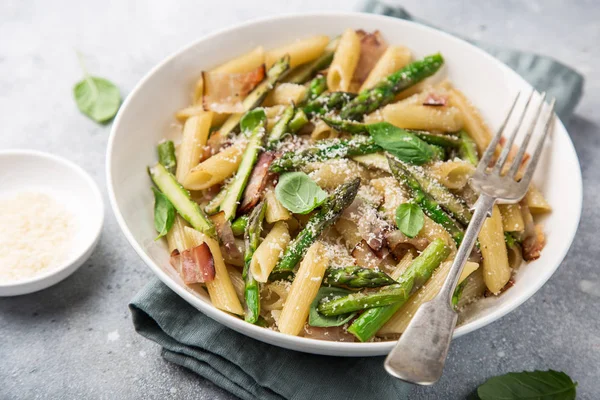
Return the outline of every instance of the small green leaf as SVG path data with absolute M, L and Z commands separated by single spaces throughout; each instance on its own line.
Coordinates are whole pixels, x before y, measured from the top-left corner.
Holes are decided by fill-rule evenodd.
M 435 154 L 431 147 L 427 143 L 420 139 L 415 135 L 403 129 L 394 126 L 386 122 L 366 125 L 371 136 L 376 143 L 378 145 L 395 156 L 402 161 L 418 165 L 431 161 Z
M 171 228 L 175 220 L 176 212 L 173 205 L 165 195 L 156 188 L 152 187 L 155 196 L 154 217 L 154 222 L 155 228 L 160 234 L 154 239 L 157 240 L 166 235 Z
M 256 108 L 245 113 L 242 117 L 240 121 L 240 128 L 242 132 L 248 132 L 253 130 L 260 125 L 265 123 L 267 118 L 265 112 L 263 108 Z
M 322 299 L 328 297 L 334 298 L 335 297 L 343 297 L 353 292 L 344 289 L 332 287 L 321 287 L 318 292 L 310 307 L 308 324 L 315 327 L 327 327 L 340 326 L 351 320 L 357 313 L 353 313 L 327 317 L 321 314 L 317 311 L 317 307 Z
M 576 398 L 576 388 L 577 384 L 565 373 L 552 370 L 527 372 L 511 373 L 491 378 L 477 388 L 477 392 L 481 400 L 533 400 L 537 399 L 550 400 L 572 400 Z
M 292 172 L 280 175 L 279 181 L 275 189 L 275 194 L 277 198 L 284 207 L 293 213 L 301 214 L 305 214 L 311 211 L 323 203 L 327 197 L 327 193 L 318 186 L 309 176 L 302 172 Z
M 417 204 L 411 203 L 404 203 L 399 206 L 396 211 L 396 223 L 399 230 L 404 234 L 410 238 L 415 237 L 421 230 L 424 224 L 424 214 L 421 208 Z

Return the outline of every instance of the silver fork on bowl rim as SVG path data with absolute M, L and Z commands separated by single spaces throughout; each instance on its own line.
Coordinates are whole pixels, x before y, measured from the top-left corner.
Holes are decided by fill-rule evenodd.
M 504 167 L 514 142 L 529 110 L 534 91 L 532 91 L 515 125 L 494 165 L 490 166 L 493 157 L 512 116 L 519 98 L 519 93 L 513 102 L 509 112 L 497 133 L 484 153 L 470 181 L 474 190 L 479 193 L 479 197 L 473 207 L 473 215 L 446 279 L 440 291 L 434 299 L 421 305 L 408 326 L 386 359 L 384 365 L 387 372 L 393 376 L 405 381 L 422 385 L 431 385 L 441 377 L 458 316 L 452 304 L 452 296 L 455 290 L 463 268 L 471 252 L 485 220 L 490 216 L 495 203 L 515 204 L 525 196 L 535 169 L 541 156 L 543 146 L 553 123 L 555 98 L 547 106 L 545 102 L 545 93 L 541 94 L 541 99 L 519 149 L 508 169 Z M 542 135 L 538 142 L 521 178 L 517 180 L 517 175 L 536 127 L 539 123 L 543 124 Z M 543 108 L 549 109 L 542 117 Z

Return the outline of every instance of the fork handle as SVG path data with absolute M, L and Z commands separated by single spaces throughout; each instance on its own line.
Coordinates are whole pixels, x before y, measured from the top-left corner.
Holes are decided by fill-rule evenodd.
M 388 373 L 402 380 L 422 385 L 430 385 L 436 382 L 441 377 L 449 347 L 458 316 L 451 304 L 452 297 L 465 264 L 472 250 L 478 235 L 487 217 L 491 216 L 491 212 L 496 199 L 482 194 L 475 203 L 473 215 L 446 279 L 440 291 L 434 299 L 421 305 L 395 346 L 386 358 L 384 366 Z

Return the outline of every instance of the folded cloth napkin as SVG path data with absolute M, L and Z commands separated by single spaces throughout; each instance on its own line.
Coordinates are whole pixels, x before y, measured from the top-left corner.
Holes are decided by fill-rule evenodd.
M 167 360 L 185 367 L 193 371 L 244 400 L 259 399 L 271 400 L 292 399 L 364 399 L 368 398 L 382 400 L 407 398 L 411 387 L 391 377 L 383 369 L 383 357 L 351 358 L 317 356 L 283 349 L 254 340 L 225 327 L 196 310 L 156 278 L 132 299 L 130 306 L 136 331 L 163 347 L 162 355 Z M 539 90 L 546 90 L 557 98 L 559 115 L 565 120 L 569 117 L 582 93 L 583 78 L 573 70 L 549 58 L 512 50 L 502 49 L 476 43 L 512 67 Z M 369 1 L 366 5 L 366 11 L 408 19 L 413 18 L 400 7 L 392 7 L 376 1 Z

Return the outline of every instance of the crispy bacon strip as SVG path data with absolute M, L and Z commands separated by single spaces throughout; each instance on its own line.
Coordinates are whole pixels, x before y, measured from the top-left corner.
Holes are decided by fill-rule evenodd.
M 360 57 L 352 79 L 353 83 L 360 86 L 366 79 L 373 68 L 379 59 L 387 49 L 388 45 L 381 35 L 379 31 L 376 31 L 372 33 L 368 33 L 362 30 L 356 32 L 360 39 Z
M 236 73 L 202 72 L 203 86 L 203 92 L 202 103 L 205 111 L 212 111 L 222 113 L 240 113 L 245 111 L 242 101 L 247 94 L 264 79 L 266 71 L 264 64 L 252 71 L 244 73 Z
M 260 200 L 270 176 L 269 169 L 270 165 L 276 159 L 276 154 L 272 152 L 263 152 L 259 157 L 250 177 L 248 184 L 244 192 L 241 205 L 238 211 L 241 213 L 249 212 Z
M 202 283 L 213 281 L 216 273 L 214 263 L 214 259 L 209 247 L 206 243 L 202 244 L 193 248 L 186 250 L 181 253 L 176 249 L 171 253 L 170 263 L 179 273 L 185 284 Z

